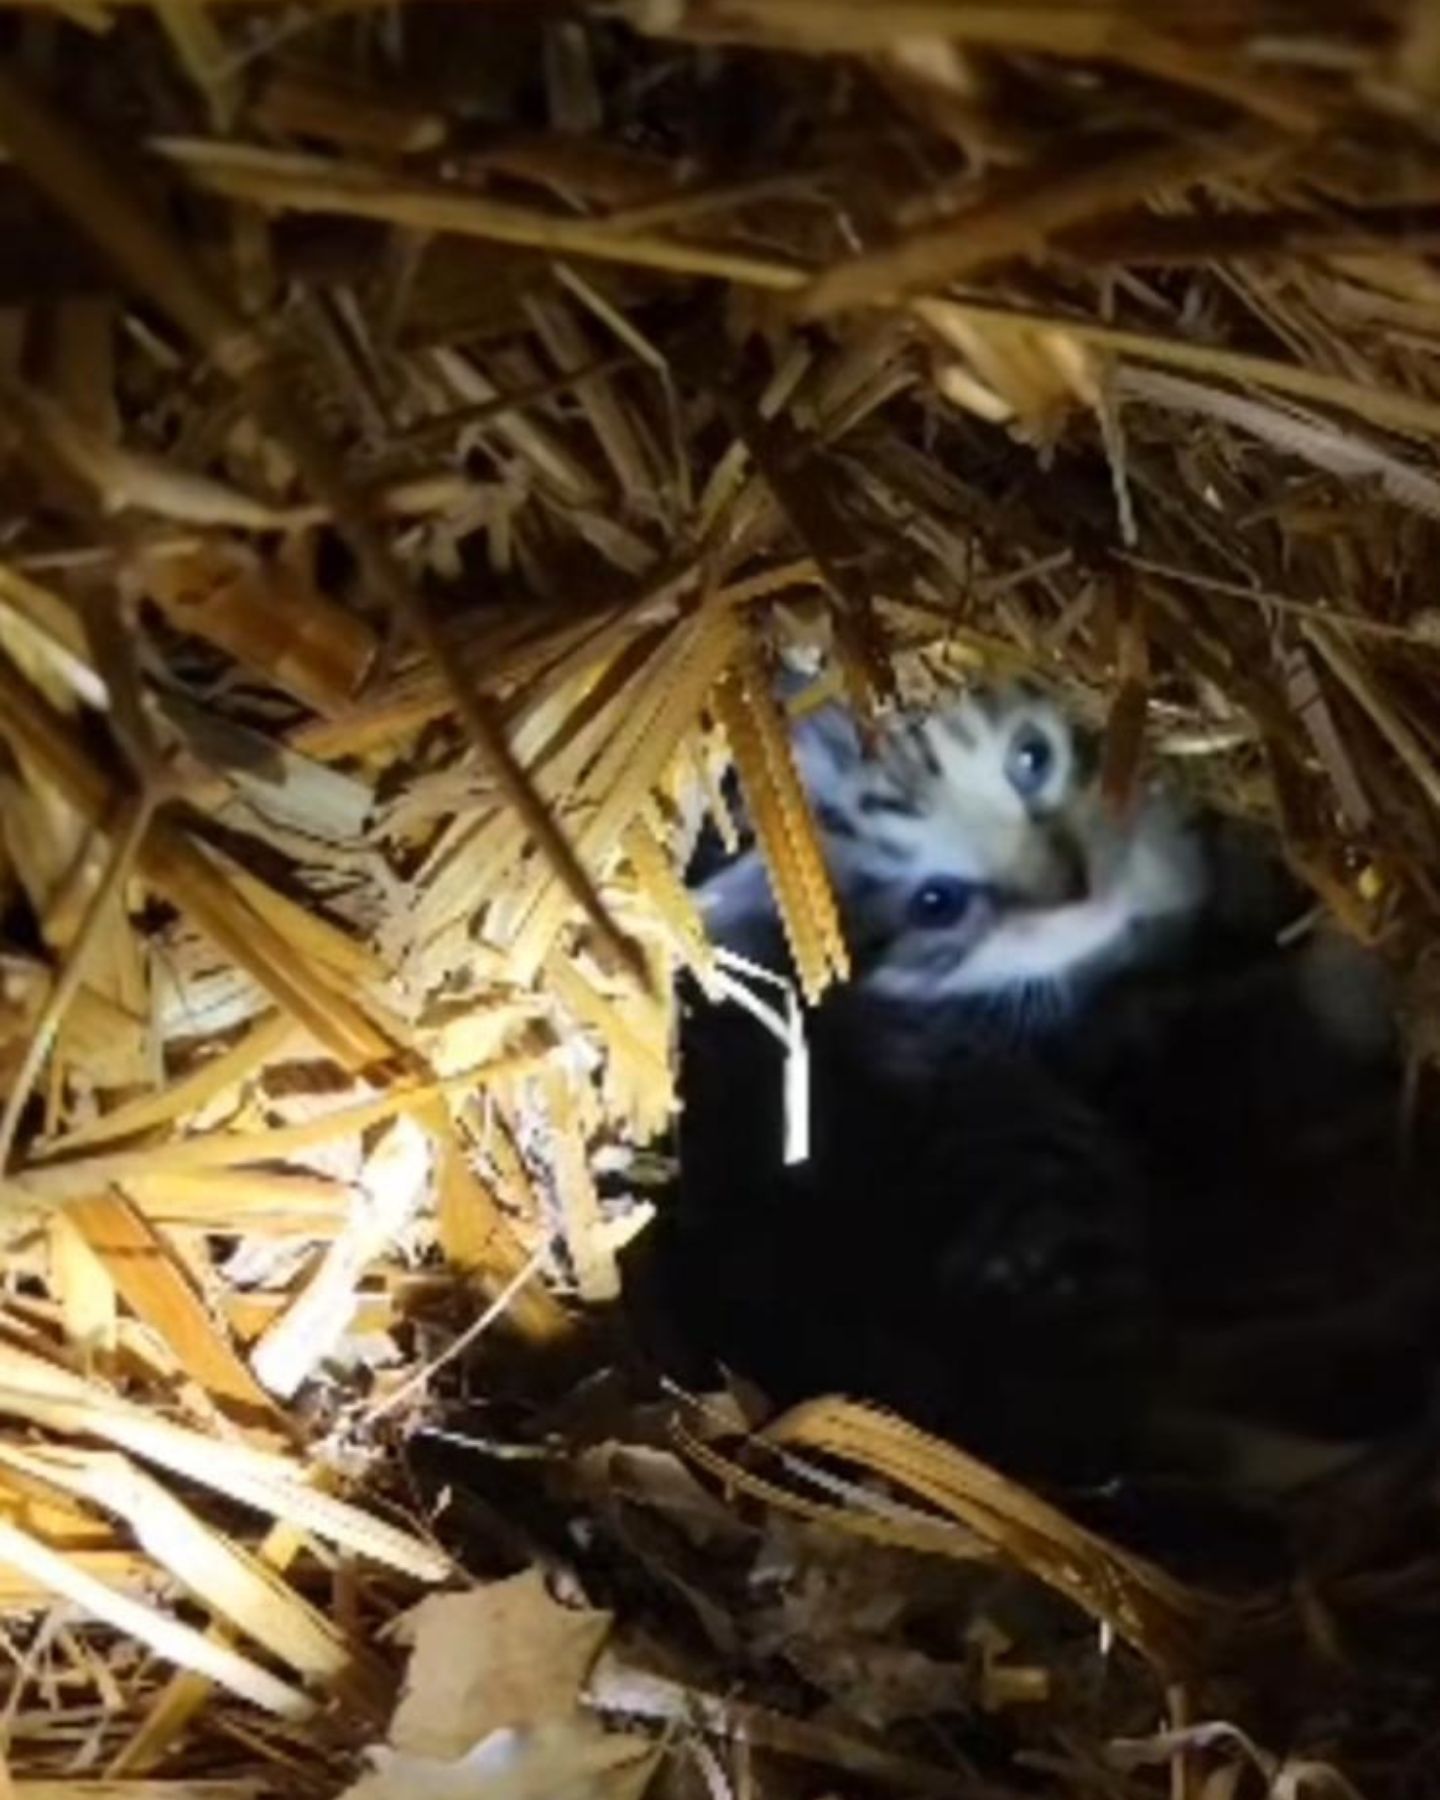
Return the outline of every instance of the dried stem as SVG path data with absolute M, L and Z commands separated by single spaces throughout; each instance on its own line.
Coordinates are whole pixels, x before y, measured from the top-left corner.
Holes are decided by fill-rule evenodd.
M 31 1092 L 68 1009 L 81 987 L 87 964 L 97 944 L 110 907 L 116 903 L 139 854 L 152 820 L 157 794 L 149 787 L 125 802 L 125 810 L 111 841 L 106 863 L 63 964 L 36 1024 L 0 1117 L 0 1177 L 8 1169 L 18 1128 Z
M 644 961 L 610 917 L 594 884 L 509 747 L 500 718 L 489 701 L 455 667 L 423 595 L 411 584 L 366 508 L 350 486 L 331 447 L 297 407 L 281 365 L 261 335 L 251 330 L 211 285 L 187 253 L 89 147 L 9 69 L 0 64 L 0 133 L 29 177 L 110 258 L 136 288 L 165 309 L 245 394 L 259 419 L 289 451 L 313 495 L 331 508 L 371 587 L 441 670 L 460 718 L 478 754 L 556 872 L 603 937 L 643 982 Z

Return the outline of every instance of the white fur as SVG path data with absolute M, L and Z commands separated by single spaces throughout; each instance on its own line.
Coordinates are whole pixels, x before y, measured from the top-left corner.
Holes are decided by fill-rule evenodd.
M 1107 820 L 1100 808 L 1078 807 L 1068 820 L 1085 864 L 1086 891 L 1080 898 L 1046 905 L 1043 898 L 1002 911 L 976 946 L 939 977 L 909 957 L 919 933 L 903 933 L 867 974 L 866 985 L 877 994 L 920 999 L 977 996 L 1036 983 L 1057 983 L 1139 955 L 1148 939 L 1194 914 L 1204 895 L 1204 876 L 1199 852 L 1167 800 L 1156 794 L 1126 826 Z

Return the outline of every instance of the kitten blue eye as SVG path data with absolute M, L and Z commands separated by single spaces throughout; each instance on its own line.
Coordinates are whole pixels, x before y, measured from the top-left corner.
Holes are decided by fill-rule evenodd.
M 1033 798 L 1044 787 L 1055 767 L 1057 759 L 1055 745 L 1042 729 L 1032 724 L 1020 726 L 1011 742 L 1006 757 L 1006 775 L 1012 786 L 1022 798 Z
M 973 885 L 957 877 L 936 876 L 927 880 L 912 893 L 907 908 L 908 923 L 913 927 L 921 929 L 944 929 L 957 925 L 971 908 L 976 891 Z

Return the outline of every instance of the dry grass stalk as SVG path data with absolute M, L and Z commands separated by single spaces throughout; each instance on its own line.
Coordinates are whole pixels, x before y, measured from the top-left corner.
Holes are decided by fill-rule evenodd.
M 251 1226 L 325 1236 L 337 1229 L 349 1190 L 332 1178 L 307 1173 L 213 1169 L 202 1172 L 156 1171 L 129 1179 L 125 1191 L 146 1219 L 158 1226 L 181 1226 L 204 1230 Z
M 771 693 L 768 675 L 753 655 L 738 673 L 717 690 L 714 704 L 738 771 L 758 840 L 770 871 L 791 951 L 806 998 L 813 1004 L 834 979 L 844 977 L 849 965 L 839 918 L 809 804 Z
M 70 1202 L 65 1214 L 112 1279 L 116 1289 L 135 1316 L 155 1330 L 174 1353 L 180 1367 L 234 1416 L 262 1423 L 273 1417 L 267 1396 L 233 1348 L 178 1265 L 162 1234 L 120 1193 L 114 1190 Z
M 1170 142 L 1071 147 L 1050 167 L 1027 171 L 1023 184 L 1012 183 L 939 224 L 918 229 L 892 244 L 837 265 L 819 274 L 801 294 L 796 304 L 802 317 L 820 318 L 847 308 L 895 301 L 913 292 L 963 280 L 1022 255 L 1042 255 L 1051 240 L 1089 218 L 1120 210 L 1139 200 L 1272 159 L 1283 149 L 1283 140 L 1242 127 L 1226 138 Z
M 836 1454 L 888 1479 L 966 1525 L 976 1536 L 1066 1595 L 1168 1671 L 1188 1667 L 1204 1655 L 1204 1637 L 1224 1621 L 1224 1609 L 1149 1564 L 1092 1535 L 1022 1487 L 959 1450 L 888 1415 L 845 1401 L 816 1401 L 783 1416 L 766 1434 L 776 1445 Z
M 198 554 L 157 560 L 146 576 L 146 590 L 180 629 L 201 636 L 325 716 L 342 713 L 360 689 L 377 655 L 376 634 L 361 621 L 328 600 L 298 573 L 274 566 L 265 571 L 239 559 Z
M 1440 404 L 1425 397 L 1351 380 L 1321 369 L 1215 346 L 1113 328 L 1097 322 L 1002 308 L 966 300 L 952 302 L 963 314 L 997 334 L 1023 334 L 1040 328 L 1071 335 L 1080 343 L 1241 383 L 1253 383 L 1312 402 L 1331 405 L 1385 427 L 1425 437 L 1440 435 Z
M 1316 622 L 1307 621 L 1301 628 L 1305 639 L 1316 648 L 1344 687 L 1354 696 L 1434 807 L 1440 810 L 1440 772 L 1434 753 L 1396 707 L 1388 701 L 1378 680 L 1371 675 L 1333 632 Z
M 141 869 L 160 890 L 172 896 L 225 951 L 254 974 L 295 1019 L 347 1063 L 358 1066 L 380 1062 L 392 1049 L 385 1037 L 340 992 L 322 987 L 309 972 L 292 964 L 285 945 L 223 879 L 198 845 L 162 818 L 151 819 L 137 852 Z M 10 666 L 0 659 L 0 697 L 6 737 L 37 763 L 71 803 L 101 828 L 112 805 L 108 782 L 60 720 Z
M 66 956 L 65 964 L 37 1019 L 23 1060 L 12 1081 L 0 1121 L 0 1173 L 9 1165 L 19 1123 L 39 1072 L 85 975 L 86 960 L 142 848 L 153 817 L 154 799 L 146 794 L 126 807 L 126 816 L 113 831 L 109 857 Z
M 408 580 L 340 470 L 328 446 L 291 401 L 283 375 L 264 339 L 252 333 L 208 284 L 183 251 L 83 145 L 5 70 L 0 68 L 0 110 L 4 115 L 3 134 L 35 182 L 105 250 L 141 291 L 152 294 L 244 392 L 264 422 L 288 448 L 315 493 L 331 508 L 374 588 L 452 682 L 452 700 L 477 749 L 578 902 L 624 956 L 629 946 L 616 932 L 588 876 L 514 760 L 497 719 L 470 685 L 455 677 L 427 605 Z
M 559 217 L 482 200 L 439 184 L 397 180 L 382 171 L 358 164 L 245 150 L 205 142 L 179 141 L 160 145 L 198 183 L 227 197 L 274 208 L 370 219 L 416 231 L 448 233 L 570 257 L 587 257 L 682 275 L 711 277 L 780 293 L 797 291 L 807 278 L 804 271 L 785 263 Z
M 333 1697 L 332 1659 L 449 1567 L 433 1545 L 340 1498 L 392 1434 L 464 1395 L 488 1404 L 500 1342 L 580 1356 L 586 1320 L 550 1278 L 603 1297 L 659 1167 L 650 1143 L 672 1116 L 670 976 L 711 962 L 682 868 L 705 814 L 725 833 L 727 737 L 811 992 L 844 971 L 845 950 L 763 655 L 830 649 L 861 712 L 992 669 L 1039 674 L 1107 734 L 1106 787 L 1122 805 L 1155 753 L 1227 808 L 1267 820 L 1342 925 L 1421 951 L 1436 935 L 1433 535 L 1440 162 L 1422 125 L 1436 85 L 1428 9 L 1254 6 L 715 0 L 538 18 L 472 6 L 460 31 L 431 6 L 161 7 L 34 4 L 0 83 L 0 469 L 0 902 L 0 1066 L 18 1158 L 5 1183 L 4 1519 L 20 1536 L 0 1578 L 17 1665 L 6 1742 L 21 1794 L 98 1775 L 183 1796 L 192 1773 L 326 1793 L 342 1719 L 315 1731 L 235 1702 L 253 1678 L 237 1629 Z M 814 1488 L 788 1448 L 772 1481 L 697 1441 L 690 1456 L 774 1512 L 987 1581 L 1010 1558 L 1168 1669 L 1211 1653 L 1214 1609 L 943 1448 L 839 1408 L 783 1428 L 868 1481 Z M 776 1705 L 750 1666 L 744 1703 L 611 1670 L 608 1693 L 700 1740 L 711 1787 L 769 1795 L 768 1754 L 800 1755 L 874 1782 L 941 1786 L 954 1775 Z M 1059 1640 L 995 1676 L 1048 1687 L 1042 1728 L 1069 1745 L 1060 1781 L 1131 1792 L 1066 1696 L 1106 1697 L 1137 1658 L 1065 1668 Z M 161 1680 L 130 1654 L 109 1595 L 179 1578 L 207 1609 L 212 1654 Z M 724 1642 L 708 1561 L 678 1574 L 670 1598 Z M 121 1630 L 75 1623 L 46 1553 L 95 1583 L 83 1600 Z M 282 1433 L 295 1455 L 255 1460 L 229 1435 L 247 1418 Z M 1154 1752 L 1183 1787 L 1213 1751 L 1190 1740 Z M 570 1447 L 565 1425 L 516 1464 L 554 1473 Z M 150 1646 L 174 1619 L 157 1605 L 133 1621 Z M 596 1493 L 562 1555 L 584 1562 Z M 386 1676 L 374 1667 L 345 1702 L 372 1707 Z
M 177 1671 L 164 1686 L 120 1751 L 110 1759 L 105 1772 L 108 1779 L 143 1785 L 139 1779 L 161 1764 L 214 1695 L 213 1685 L 204 1674 L 189 1669 Z M 275 1587 L 306 1546 L 306 1535 L 284 1522 L 271 1526 L 250 1560 L 258 1568 L 262 1584 Z M 366 1687 L 379 1686 L 383 1693 L 383 1677 L 373 1670 L 364 1651 L 352 1642 L 346 1645 L 349 1659 L 345 1667 L 337 1671 L 332 1687 L 351 1699 Z M 211 1635 L 229 1635 L 232 1629 L 229 1624 L 212 1626 Z M 293 1612 L 298 1597 L 288 1593 L 287 1612 Z M 329 1637 L 333 1629 L 328 1620 L 321 1620 L 320 1629 Z
M 103 1583 L 69 1558 L 63 1557 L 5 1521 L 0 1521 L 0 1556 L 29 1573 L 46 1588 L 69 1599 L 91 1616 L 102 1619 L 144 1644 L 162 1658 L 205 1673 L 212 1680 L 263 1709 L 299 1722 L 313 1716 L 314 1706 L 303 1693 L 232 1650 L 209 1640 L 191 1628 Z
M 290 137 L 314 137 L 367 151 L 389 155 L 419 154 L 434 149 L 444 140 L 448 126 L 443 114 L 317 70 L 278 69 L 269 77 L 255 105 L 255 117 L 279 135 Z
M 97 1141 L 131 1138 L 172 1125 L 185 1116 L 202 1110 L 208 1102 L 244 1081 L 298 1040 L 300 1035 L 290 1017 L 271 1013 L 254 1024 L 237 1043 L 223 1050 L 187 1076 L 171 1082 L 157 1094 L 136 1099 L 70 1131 L 47 1148 L 63 1156 Z
M 330 1688 L 342 1685 L 353 1654 L 331 1622 L 275 1577 L 274 1571 L 216 1534 L 158 1483 L 112 1452 L 37 1451 L 0 1450 L 0 1465 L 19 1470 L 124 1518 L 147 1553 L 176 1576 L 193 1596 L 230 1621 L 306 1681 Z
M 428 1581 L 445 1578 L 449 1560 L 427 1544 L 310 1486 L 297 1466 L 280 1457 L 174 1425 L 28 1353 L 7 1346 L 0 1349 L 0 1410 L 67 1433 L 95 1436 L 270 1515 L 302 1527 L 335 1544 Z
M 332 1110 L 309 1122 L 253 1132 L 211 1132 L 148 1148 L 104 1150 L 27 1165 L 21 1187 L 38 1196 L 64 1199 L 92 1191 L 97 1185 L 151 1174 L 214 1168 L 279 1160 L 340 1138 L 352 1136 L 403 1114 L 422 1114 L 440 1098 L 474 1092 L 490 1081 L 501 1081 L 540 1070 L 550 1058 L 548 1052 L 522 1052 L 423 1083 L 394 1086 L 375 1098 Z

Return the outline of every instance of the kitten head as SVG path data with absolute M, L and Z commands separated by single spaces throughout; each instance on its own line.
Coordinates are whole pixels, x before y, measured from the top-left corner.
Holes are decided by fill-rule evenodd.
M 936 712 L 896 723 L 867 756 L 849 713 L 830 707 L 797 727 L 795 752 L 813 803 L 862 986 L 877 996 L 924 1003 L 1059 986 L 1139 957 L 1149 939 L 1195 910 L 1201 891 L 1200 853 L 1172 802 L 1159 792 L 1146 794 L 1131 818 L 1115 819 L 1101 801 L 1090 758 L 1064 714 L 1044 695 L 1024 684 L 973 689 Z M 711 912 L 721 927 L 734 906 L 718 900 Z

